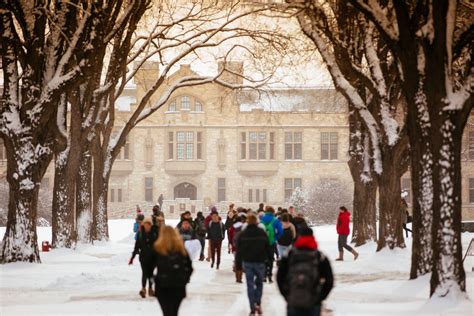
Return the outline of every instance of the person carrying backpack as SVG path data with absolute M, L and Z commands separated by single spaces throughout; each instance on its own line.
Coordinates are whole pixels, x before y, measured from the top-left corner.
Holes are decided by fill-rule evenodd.
M 163 316 L 177 316 L 180 305 L 182 301 L 186 296 L 186 286 L 189 282 L 193 270 L 192 263 L 184 246 L 184 244 L 177 231 L 172 226 L 164 226 L 160 231 L 160 235 L 154 246 L 157 271 L 155 278 L 155 293 L 163 312 Z
M 133 227 L 133 232 L 135 233 L 134 238 L 135 242 L 137 240 L 139 233 L 141 225 L 145 217 L 142 213 L 138 205 L 137 206 L 137 213 Z
M 281 217 L 283 232 L 282 236 L 278 239 L 277 243 L 277 247 L 280 258 L 286 253 L 290 246 L 296 238 L 296 230 L 294 226 L 290 221 L 290 218 L 288 213 L 283 213 Z
M 154 267 L 154 257 L 153 244 L 157 239 L 158 235 L 158 231 L 152 228 L 152 220 L 150 217 L 146 217 L 143 221 L 142 225 L 137 238 L 132 255 L 129 261 L 129 265 L 133 264 L 133 261 L 136 255 L 139 255 L 139 259 L 142 271 L 142 288 L 139 293 L 142 298 L 145 298 L 146 294 L 146 285 L 148 280 L 148 292 L 149 296 L 155 296 L 152 287 L 152 283 Z
M 310 228 L 303 228 L 293 246 L 285 256 L 281 259 L 279 268 L 277 274 L 277 282 L 280 292 L 284 297 L 287 303 L 287 316 L 319 316 L 321 311 L 321 304 L 329 294 L 333 286 L 333 275 L 330 263 L 325 255 L 318 251 L 316 241 Z
M 199 260 L 202 261 L 205 259 L 204 253 L 205 245 L 206 233 L 207 231 L 205 221 L 205 216 L 204 218 L 202 211 L 198 212 L 196 217 L 194 221 L 195 222 L 196 230 L 196 236 L 199 241 L 200 241 L 201 245 L 201 250 Z
M 275 250 L 276 241 L 282 236 L 283 232 L 282 226 L 280 221 L 274 216 L 275 211 L 273 207 L 267 206 L 265 210 L 265 215 L 262 217 L 261 222 L 265 227 L 267 234 L 271 250 L 270 255 L 266 262 L 266 277 L 264 281 L 268 280 L 271 284 L 273 282 L 272 279 L 273 264 L 274 260 Z
M 211 253 L 211 268 L 213 268 L 216 262 L 216 269 L 218 270 L 220 265 L 221 257 L 221 250 L 222 242 L 225 236 L 225 227 L 220 218 L 218 212 L 213 210 L 211 213 L 212 214 L 212 218 L 209 224 L 208 232 L 208 236 Z M 216 260 L 216 254 L 217 256 L 217 263 Z

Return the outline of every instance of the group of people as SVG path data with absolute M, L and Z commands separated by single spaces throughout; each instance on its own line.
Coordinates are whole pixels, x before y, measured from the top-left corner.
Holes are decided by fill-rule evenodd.
M 210 267 L 220 270 L 222 243 L 227 235 L 228 241 L 228 253 L 233 253 L 234 261 L 235 282 L 241 283 L 245 273 L 250 311 L 250 315 L 262 315 L 263 282 L 273 282 L 273 267 L 276 259 L 278 265 L 277 280 L 279 290 L 288 303 L 287 315 L 319 315 L 322 301 L 327 297 L 333 285 L 333 278 L 330 263 L 326 256 L 320 252 L 315 238 L 302 213 L 296 213 L 294 207 L 275 209 L 271 206 L 260 205 L 257 211 L 240 207 L 236 208 L 231 203 L 224 223 L 216 208 L 212 207 L 210 212 L 206 217 L 199 211 L 194 219 L 189 211 L 183 213 L 178 224 L 175 228 L 165 225 L 164 216 L 157 204 L 153 209 L 153 215 L 147 218 L 138 210 L 134 229 L 136 242 L 129 264 L 133 264 L 134 256 L 139 255 L 142 272 L 142 288 L 139 293 L 143 297 L 156 295 L 165 316 L 177 314 L 180 303 L 186 295 L 185 287 L 189 280 L 193 270 L 191 260 L 194 256 L 186 245 L 193 240 L 200 245 L 196 258 L 210 262 Z M 343 261 L 343 249 L 349 250 L 357 260 L 358 253 L 347 244 L 350 213 L 345 207 L 341 207 L 337 222 L 339 256 L 338 261 Z M 208 244 L 208 251 L 205 255 L 206 239 Z M 153 274 L 157 267 L 157 274 Z

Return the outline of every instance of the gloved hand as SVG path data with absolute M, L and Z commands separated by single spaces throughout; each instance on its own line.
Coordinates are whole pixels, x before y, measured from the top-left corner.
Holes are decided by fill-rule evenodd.
M 127 264 L 132 265 L 133 263 L 133 258 L 130 258 L 129 263 Z

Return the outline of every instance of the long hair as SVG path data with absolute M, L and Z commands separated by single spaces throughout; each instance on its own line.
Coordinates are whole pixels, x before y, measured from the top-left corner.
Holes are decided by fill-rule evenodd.
M 173 253 L 179 253 L 185 256 L 187 255 L 182 238 L 174 228 L 170 226 L 165 226 L 160 229 L 159 238 L 154 244 L 154 248 L 157 253 L 161 255 L 166 256 Z

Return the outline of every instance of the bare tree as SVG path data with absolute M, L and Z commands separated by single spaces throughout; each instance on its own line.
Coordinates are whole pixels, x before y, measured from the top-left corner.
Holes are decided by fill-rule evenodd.
M 63 117 L 61 112 L 65 109 L 59 105 L 69 87 L 75 86 L 96 64 L 94 57 L 97 47 L 101 47 L 104 40 L 113 37 L 121 25 L 122 1 L 69 1 L 65 2 L 37 1 L 3 1 L 0 5 L 0 47 L 2 59 L 4 87 L 0 110 L 0 132 L 4 138 L 7 155 L 7 179 L 9 183 L 9 201 L 8 222 L 2 245 L 3 262 L 23 261 L 38 262 L 39 258 L 35 225 L 37 210 L 39 184 L 54 152 L 60 150 L 66 145 L 64 134 L 61 129 Z M 109 23 L 115 26 L 111 28 L 105 27 Z M 110 30 L 109 34 L 102 34 L 106 30 Z
M 387 43 L 397 63 L 403 90 L 408 105 L 407 120 L 411 149 L 411 169 L 414 200 L 413 205 L 414 243 L 413 250 L 411 278 L 432 270 L 430 295 L 443 296 L 465 290 L 465 273 L 462 263 L 461 226 L 461 153 L 463 129 L 473 106 L 474 67 L 472 65 L 472 53 L 474 45 L 473 19 L 474 13 L 471 5 L 462 1 L 375 1 L 351 0 L 350 2 L 368 19 L 375 25 L 378 31 Z

